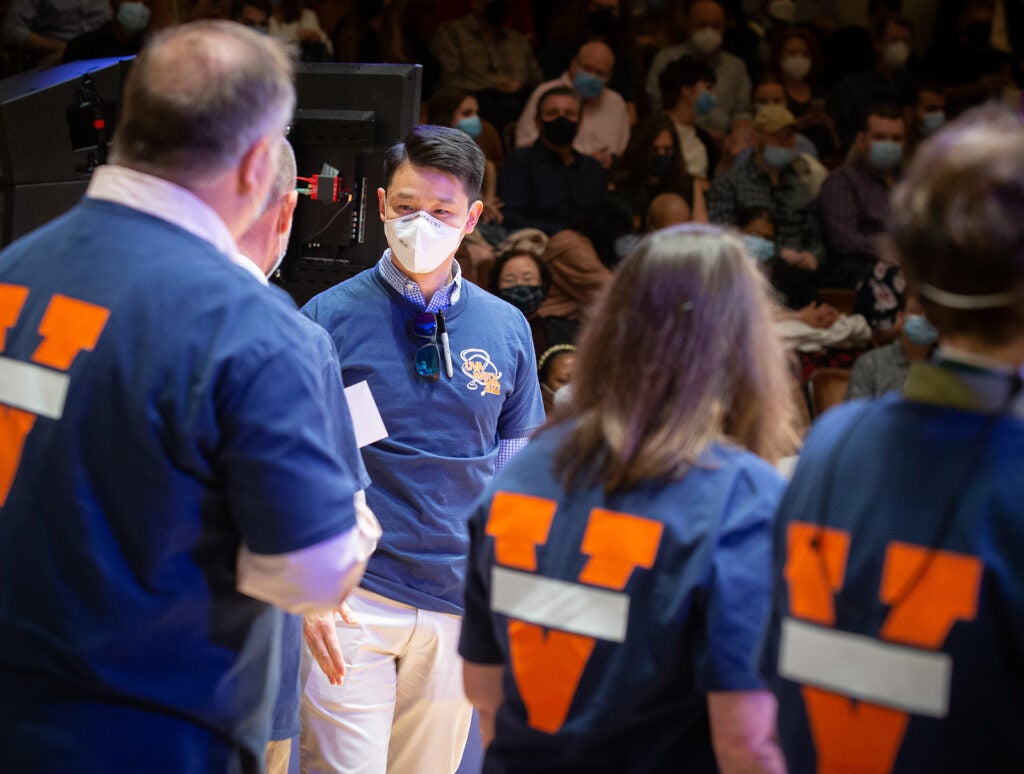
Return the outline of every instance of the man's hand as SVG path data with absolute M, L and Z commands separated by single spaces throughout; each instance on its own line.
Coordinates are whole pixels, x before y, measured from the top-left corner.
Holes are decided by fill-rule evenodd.
M 799 251 L 786 247 L 782 247 L 779 253 L 780 258 L 792 266 L 796 268 L 808 271 L 815 271 L 818 267 L 818 262 L 814 254 L 808 251 Z
M 812 327 L 820 329 L 827 329 L 839 318 L 839 312 L 833 307 L 824 303 L 811 303 L 796 312 L 796 319 Z
M 346 667 L 336 632 L 336 615 L 340 615 L 343 621 L 349 625 L 355 625 L 357 621 L 347 603 L 342 603 L 335 611 L 324 614 L 312 614 L 304 617 L 303 632 L 305 640 L 314 658 L 332 685 L 342 685 L 346 672 Z
M 490 223 L 501 224 L 503 220 L 503 214 L 501 211 L 505 204 L 496 196 L 489 199 L 485 199 L 483 211 L 481 217 L 481 221 L 485 223 Z

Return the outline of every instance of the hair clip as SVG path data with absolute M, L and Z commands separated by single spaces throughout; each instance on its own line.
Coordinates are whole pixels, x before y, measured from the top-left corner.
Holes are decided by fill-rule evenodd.
M 693 310 L 693 302 L 689 301 L 684 301 L 679 304 L 678 307 L 679 312 L 684 313 Z

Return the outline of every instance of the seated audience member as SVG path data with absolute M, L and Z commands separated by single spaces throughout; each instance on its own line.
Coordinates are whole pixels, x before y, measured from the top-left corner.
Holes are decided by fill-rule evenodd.
M 636 126 L 624 153 L 612 169 L 612 184 L 616 195 L 628 205 L 637 221 L 639 231 L 648 231 L 644 220 L 648 207 L 655 197 L 662 193 L 673 192 L 684 198 L 689 208 L 693 210 L 693 221 L 706 222 L 703 185 L 687 173 L 683 165 L 683 156 L 677 132 L 671 119 L 665 115 L 654 115 Z
M 572 147 L 580 121 L 580 98 L 572 88 L 557 85 L 544 93 L 538 100 L 535 120 L 540 134 L 539 139 L 531 146 L 519 149 L 509 156 L 499 173 L 498 194 L 503 203 L 504 226 L 510 230 L 529 227 L 538 228 L 550 235 L 566 227 L 580 211 L 584 210 L 598 198 L 607 186 L 606 171 L 592 157 L 581 154 Z
M 753 207 L 740 212 L 738 226 L 743 234 L 743 240 L 749 255 L 756 260 L 775 290 L 784 310 L 775 316 L 775 320 L 796 320 L 814 328 L 822 329 L 829 328 L 841 315 L 832 305 L 822 302 L 820 295 L 806 273 L 788 264 L 777 255 L 775 225 L 770 211 L 763 207 Z
M 501 202 L 497 196 L 497 172 L 504 160 L 502 142 L 495 127 L 488 121 L 481 120 L 477 98 L 465 90 L 448 88 L 438 90 L 428 103 L 427 121 L 431 124 L 458 128 L 474 139 L 485 155 L 485 171 L 481 196 L 484 206 L 481 222 L 498 224 L 502 223 Z
M 636 52 L 632 9 L 626 0 L 569 0 L 555 5 L 548 27 L 548 35 L 538 52 L 538 61 L 547 78 L 553 78 L 565 71 L 582 44 L 592 41 L 601 41 L 610 47 L 615 56 L 615 66 L 607 85 L 623 96 L 632 115 L 635 119 L 638 93 L 636 78 L 639 59 Z
M 77 2 L 54 2 L 50 0 L 12 0 L 6 7 L 1 36 L 3 44 L 12 54 L 21 59 L 18 63 L 26 69 L 37 66 L 47 66 L 61 61 L 68 42 L 79 36 L 98 28 L 110 20 L 112 15 L 112 6 L 110 0 L 81 0 Z
M 938 341 L 938 333 L 924 315 L 920 304 L 915 297 L 911 296 L 906 299 L 906 310 L 900 312 L 897 327 L 900 334 L 895 341 L 862 354 L 853 365 L 847 392 L 847 399 L 864 398 L 875 398 L 892 391 L 903 392 L 911 363 L 928 361 Z
M 810 273 L 817 269 L 824 252 L 817 213 L 809 190 L 792 164 L 798 155 L 795 148 L 795 119 L 785 107 L 772 105 L 761 108 L 754 121 L 754 153 L 746 162 L 716 177 L 706 195 L 710 222 L 738 226 L 741 211 L 760 206 L 770 211 L 775 227 L 778 257 L 794 268 Z
M 552 287 L 541 309 L 541 314 L 582 320 L 610 280 L 611 271 L 620 259 L 615 247 L 620 238 L 632 232 L 632 215 L 628 208 L 612 194 L 606 192 L 589 208 L 581 213 L 569 227 L 552 235 L 541 257 L 552 276 Z
M 622 96 L 606 86 L 614 67 L 615 60 L 611 48 L 598 40 L 582 45 L 566 72 L 560 77 L 542 84 L 533 91 L 516 125 L 516 147 L 525 147 L 533 144 L 540 135 L 535 120 L 537 102 L 540 96 L 551 88 L 559 85 L 574 88 L 581 97 L 582 111 L 579 128 L 572 147 L 580 153 L 592 156 L 606 169 L 610 168 L 614 159 L 623 153 L 630 137 L 629 112 Z
M 151 13 L 148 0 L 112 0 L 113 17 L 97 29 L 84 33 L 68 42 L 63 55 L 63 62 L 102 58 L 136 56 L 139 51 L 148 33 L 151 22 Z
M 508 0 L 472 0 L 469 13 L 461 18 L 439 25 L 431 40 L 430 48 L 441 69 L 441 86 L 465 89 L 475 95 L 479 101 L 481 115 L 503 132 L 505 126 L 518 118 L 531 91 L 543 78 L 529 39 L 522 33 L 506 28 L 504 24 L 509 8 Z
M 852 288 L 858 287 L 871 273 L 879 258 L 878 241 L 891 210 L 889 196 L 901 172 L 905 139 L 905 127 L 902 113 L 896 106 L 882 105 L 870 109 L 856 138 L 849 161 L 830 173 L 822 186 L 819 196 L 822 228 L 828 250 L 828 259 L 820 274 L 820 281 L 823 285 Z
M 716 771 L 784 772 L 786 765 L 775 744 L 774 699 L 763 687 L 755 662 L 771 603 L 771 523 L 785 483 L 770 463 L 790 452 L 793 412 L 783 350 L 773 332 L 764 284 L 736 238 L 713 226 L 690 224 L 650 234 L 624 262 L 579 343 L 569 402 L 559 407 L 548 425 L 496 476 L 470 519 L 466 604 L 459 650 L 464 659 L 464 686 L 479 714 L 487 771 Z M 582 615 L 588 605 L 604 611 L 601 616 Z
M 912 159 L 920 143 L 942 128 L 946 122 L 946 99 L 944 87 L 936 81 L 925 79 L 919 79 L 912 88 L 903 106 L 906 136 L 904 156 L 908 161 Z
M 268 31 L 270 17 L 272 10 L 269 0 L 234 0 L 231 7 L 231 19 L 236 22 L 265 33 Z
M 719 151 L 709 132 L 697 126 L 697 119 L 713 110 L 716 100 L 712 91 L 715 81 L 715 73 L 707 64 L 691 57 L 686 56 L 671 62 L 663 69 L 660 78 L 665 113 L 672 121 L 678 136 L 686 171 L 691 176 L 700 180 L 707 180 L 712 177 L 719 164 Z
M 953 116 L 969 107 L 991 99 L 1002 100 L 1005 90 L 1014 88 L 1013 74 L 1014 64 L 1012 55 L 995 47 L 992 43 L 996 3 L 991 0 L 956 0 L 942 5 L 927 60 L 929 74 L 945 86 L 949 111 Z
M 669 63 L 685 56 L 695 57 L 713 69 L 715 76 L 713 83 L 715 100 L 713 108 L 698 118 L 697 123 L 720 142 L 738 119 L 749 119 L 751 83 L 746 67 L 741 59 L 721 48 L 726 25 L 726 15 L 723 5 L 715 0 L 695 0 L 690 7 L 688 17 L 690 36 L 686 42 L 663 49 L 653 58 L 645 84 L 649 106 L 652 111 L 670 107 L 662 102 L 661 74 Z
M 542 353 L 538 359 L 538 376 L 540 381 L 545 411 L 548 416 L 557 405 L 563 404 L 569 395 L 569 389 L 575 364 L 575 355 L 576 347 L 571 344 L 559 344 L 551 347 Z
M 693 222 L 692 210 L 686 201 L 680 195 L 670 192 L 657 195 L 651 202 L 646 214 L 646 231 L 651 232 L 672 226 L 690 222 Z
M 1024 363 L 1024 217 L 1024 123 L 1008 109 L 983 107 L 964 115 L 924 144 L 893 195 L 893 213 L 888 230 L 896 257 L 942 342 L 933 362 L 912 364 L 903 393 L 843 404 L 826 413 L 810 432 L 775 520 L 775 593 L 763 664 L 778 699 L 778 736 L 790 771 L 886 771 L 897 774 L 1024 771 L 1019 732 L 1024 720 L 1018 671 L 1024 660 L 1024 476 L 1024 423 L 1021 412 L 1021 368 Z
M 886 15 L 880 17 L 873 29 L 873 35 L 876 57 L 873 67 L 846 77 L 836 87 L 836 124 L 844 147 L 849 147 L 862 127 L 869 111 L 878 104 L 899 104 L 902 96 L 908 88 L 912 74 L 907 65 L 911 50 L 912 23 L 906 17 Z
M 269 21 L 268 30 L 270 35 L 285 42 L 298 45 L 300 53 L 300 58 L 304 61 L 329 61 L 333 56 L 333 44 L 322 28 L 315 12 L 304 4 L 303 0 L 280 0 L 273 8 Z
M 812 198 L 817 196 L 821 186 L 828 174 L 827 168 L 819 161 L 817 148 L 807 137 L 798 131 L 795 136 L 795 147 L 797 155 L 793 162 L 793 166 L 808 189 Z M 727 164 L 729 155 L 734 157 L 733 167 L 743 164 L 753 155 L 754 128 L 752 124 L 730 135 L 723 150 L 720 166 Z M 754 90 L 754 106 L 755 116 L 760 109 L 769 104 L 785 107 L 786 102 L 785 91 L 776 77 L 769 75 L 760 81 Z
M 521 311 L 530 325 L 535 352 L 543 352 L 554 345 L 570 343 L 575 340 L 579 323 L 565 318 L 540 315 L 539 311 L 552 283 L 551 275 L 544 263 L 533 250 L 520 248 L 498 253 L 489 274 L 488 289 L 495 294 Z
M 773 46 L 769 69 L 777 74 L 784 91 L 786 106 L 796 118 L 798 130 L 814 144 L 820 157 L 838 162 L 842 152 L 840 140 L 833 120 L 826 108 L 826 95 L 820 90 L 821 70 L 821 55 L 817 40 L 811 31 L 801 28 L 792 28 L 781 33 Z

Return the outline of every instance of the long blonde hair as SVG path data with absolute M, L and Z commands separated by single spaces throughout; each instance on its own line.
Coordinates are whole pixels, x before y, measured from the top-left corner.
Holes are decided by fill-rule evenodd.
M 680 480 L 713 440 L 730 440 L 772 462 L 796 448 L 795 414 L 783 347 L 775 333 L 766 283 L 737 237 L 718 227 L 688 223 L 654 233 L 642 240 L 622 264 L 581 334 L 570 402 L 552 417 L 551 425 L 568 423 L 571 428 L 556 453 L 555 462 L 567 488 L 601 483 L 607 492 L 632 488 L 646 480 Z

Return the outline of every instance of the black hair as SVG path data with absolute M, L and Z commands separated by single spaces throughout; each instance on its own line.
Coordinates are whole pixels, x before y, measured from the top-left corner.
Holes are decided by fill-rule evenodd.
M 863 119 L 861 127 L 861 131 L 867 131 L 871 117 L 876 117 L 891 120 L 895 120 L 904 121 L 904 116 L 902 111 L 896 104 L 884 103 L 875 105 L 868 110 Z
M 685 56 L 670 63 L 665 68 L 659 76 L 659 85 L 662 98 L 662 104 L 665 109 L 670 109 L 678 102 L 681 89 L 687 86 L 693 86 L 700 82 L 706 82 L 713 86 L 716 82 L 715 72 L 707 63 L 689 56 Z
M 411 130 L 403 142 L 391 146 L 385 154 L 384 173 L 384 188 L 388 188 L 397 169 L 407 161 L 417 167 L 433 168 L 452 175 L 460 181 L 470 202 L 479 198 L 484 173 L 485 157 L 479 146 L 467 133 L 455 128 L 431 125 L 417 125 Z
M 519 257 L 527 257 L 533 260 L 538 267 L 543 295 L 547 297 L 552 281 L 552 274 L 540 256 L 535 253 L 525 249 L 510 250 L 497 256 L 488 274 L 488 289 L 496 296 L 499 292 L 499 282 L 502 269 L 511 259 Z
M 765 220 L 775 226 L 775 221 L 771 211 L 767 208 L 762 206 L 752 206 L 743 208 L 739 211 L 737 219 L 737 226 L 741 229 L 746 228 L 751 222 L 761 219 Z
M 547 99 L 554 96 L 568 96 L 573 98 L 579 108 L 582 108 L 581 98 L 578 92 L 571 87 L 563 85 L 558 85 L 544 91 L 540 96 L 537 102 L 535 116 L 540 117 L 542 108 Z
M 471 92 L 464 89 L 449 87 L 445 87 L 437 90 L 428 102 L 427 111 L 427 122 L 434 125 L 445 126 L 452 126 L 455 112 L 466 98 L 472 96 Z
M 619 260 L 615 250 L 615 241 L 624 234 L 633 233 L 633 213 L 630 207 L 611 191 L 603 191 L 593 204 L 577 213 L 568 228 L 581 234 L 590 241 L 597 256 L 607 267 L 614 267 Z

